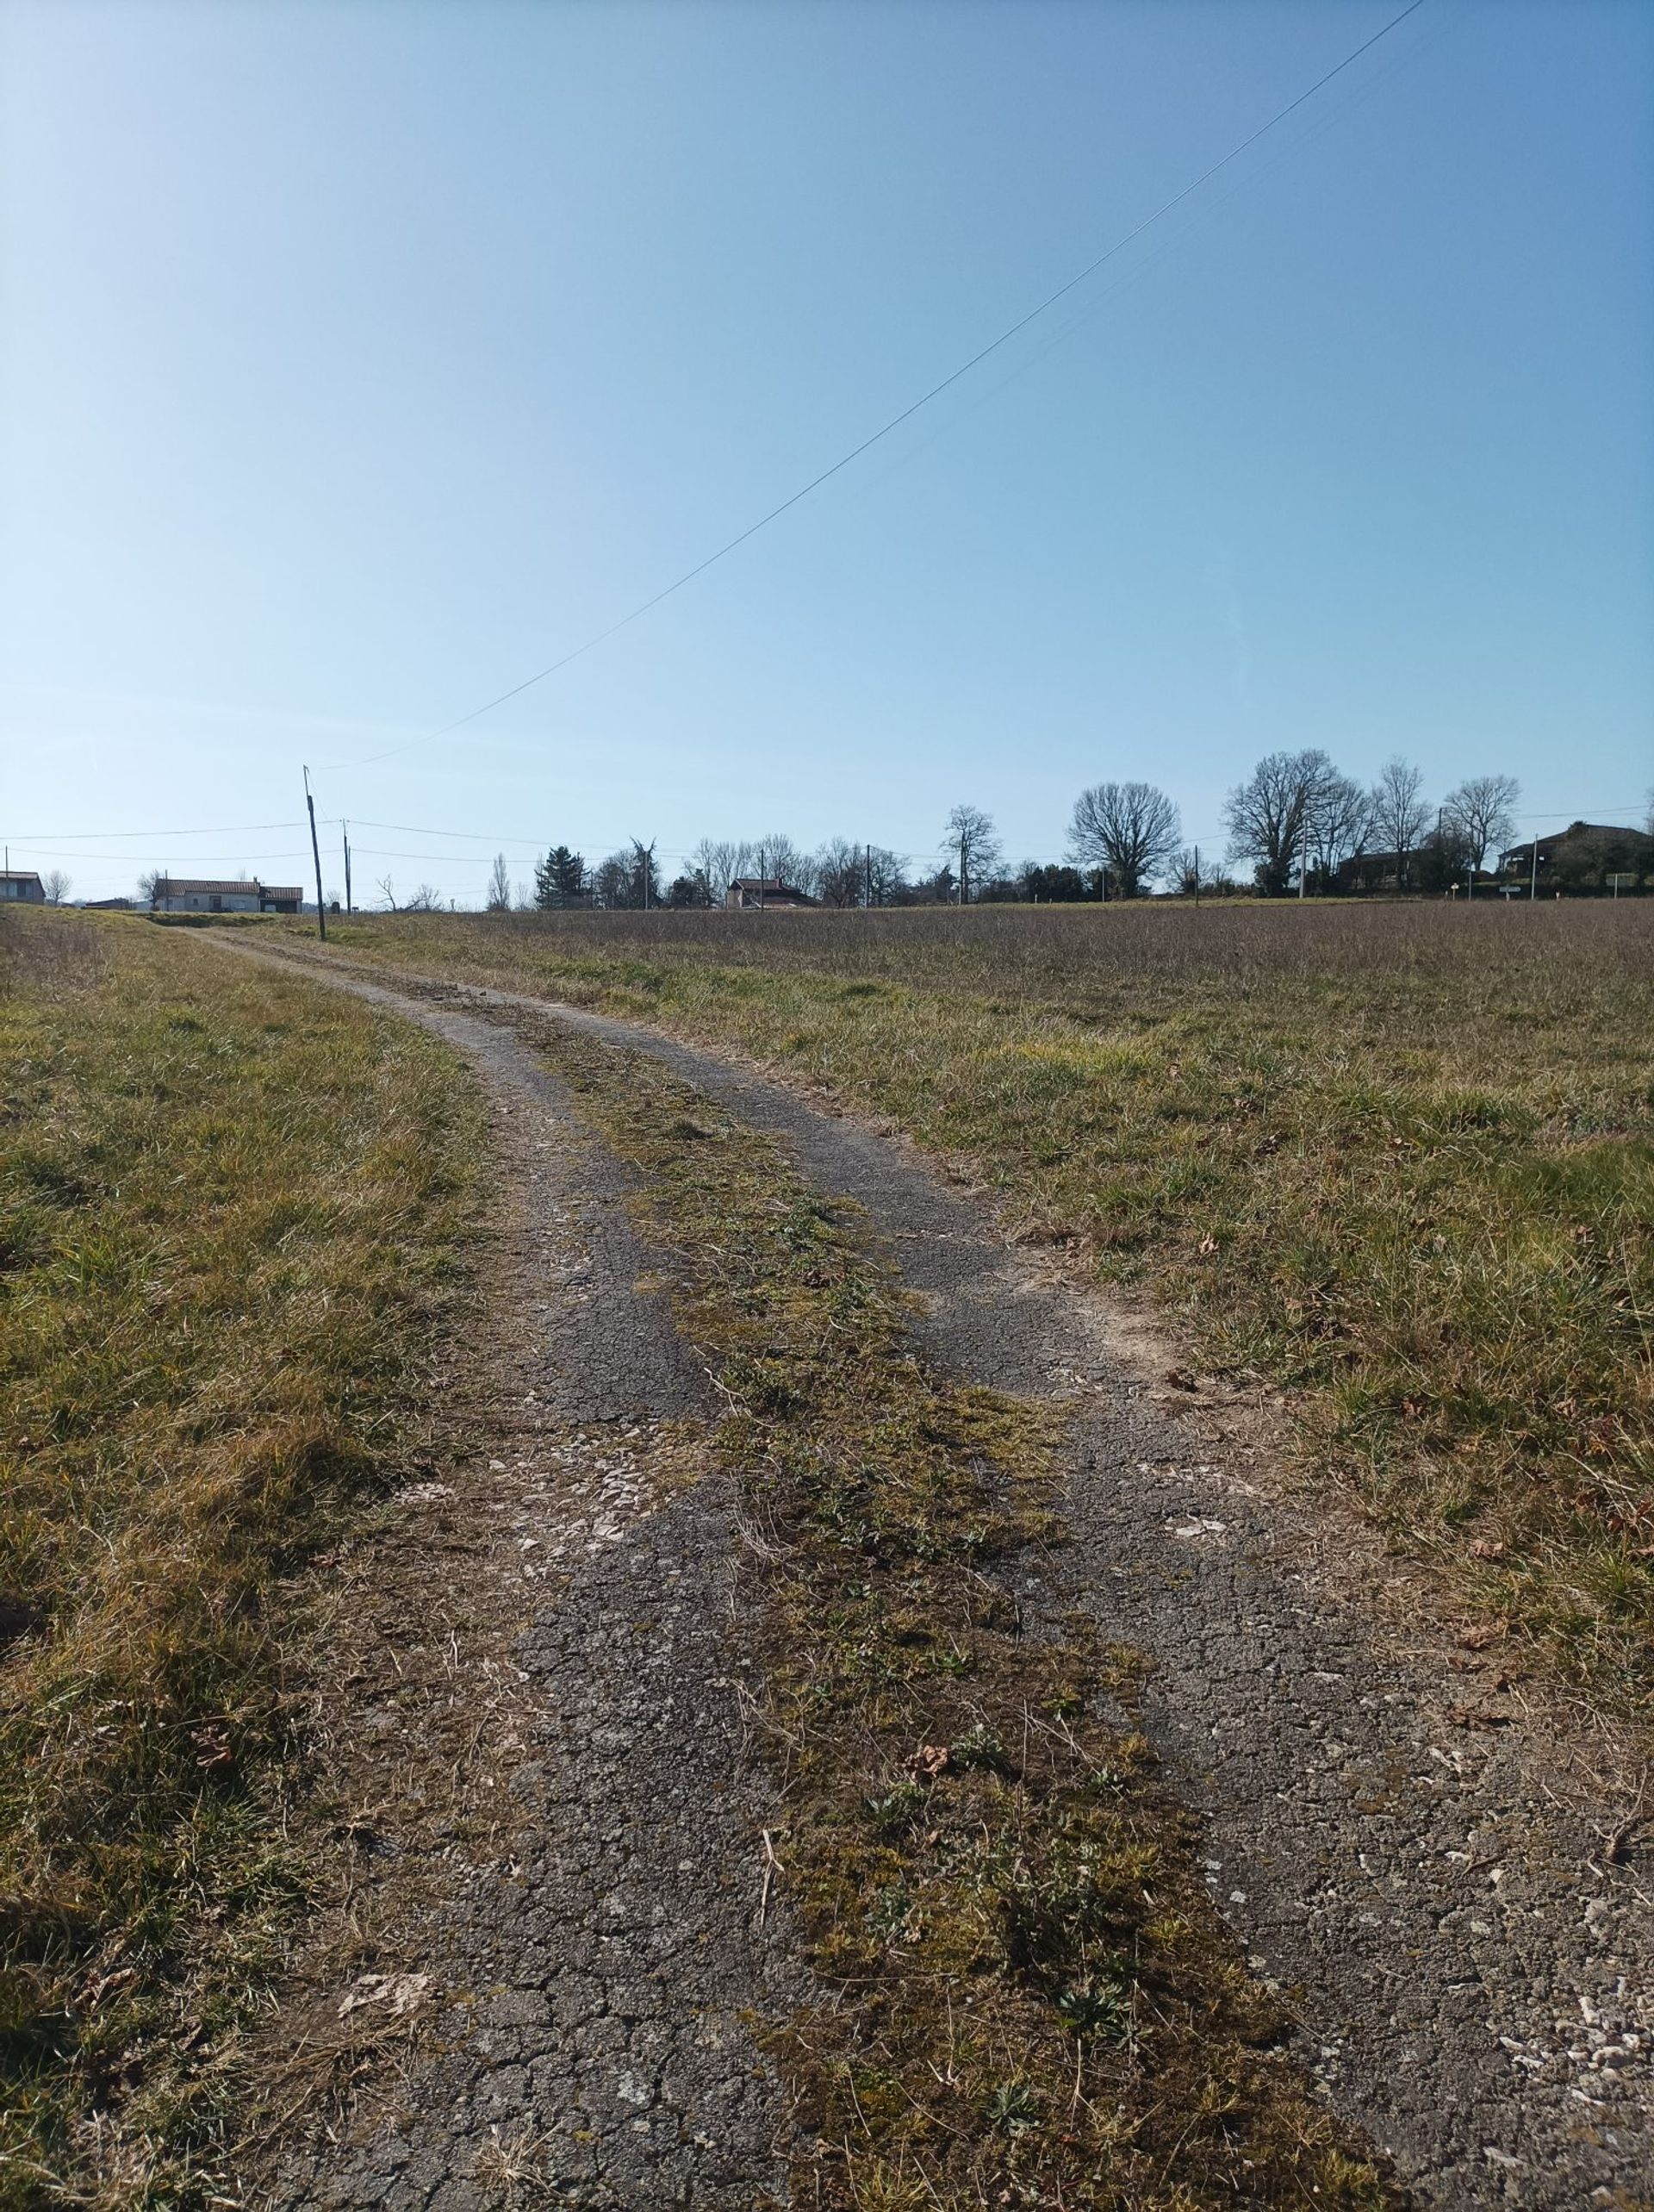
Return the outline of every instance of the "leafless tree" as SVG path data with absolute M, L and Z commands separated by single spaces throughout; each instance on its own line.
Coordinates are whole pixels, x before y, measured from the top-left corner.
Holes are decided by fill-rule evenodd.
M 444 904 L 439 890 L 427 883 L 421 883 L 404 902 L 401 911 L 411 913 L 426 913 L 440 912 Z
M 592 886 L 598 904 L 610 909 L 637 909 L 657 907 L 662 903 L 661 888 L 656 866 L 654 844 L 645 846 L 634 838 L 628 847 L 613 853 L 598 865 L 592 874 Z
M 1304 863 L 1307 828 L 1326 788 L 1339 774 L 1324 750 L 1314 747 L 1296 753 L 1275 752 L 1259 762 L 1246 782 L 1230 790 L 1223 813 L 1229 834 L 1228 857 L 1253 862 L 1259 887 L 1267 896 L 1284 895 L 1296 869 Z
M 1408 876 L 1410 858 L 1420 845 L 1429 813 L 1423 797 L 1423 771 L 1397 755 L 1386 763 L 1371 793 L 1373 837 L 1378 849 L 1396 855 L 1397 888 L 1405 888 Z
M 1331 882 L 1342 862 L 1364 850 L 1371 834 L 1372 810 L 1370 795 L 1352 779 L 1330 768 L 1313 793 L 1309 808 L 1308 844 L 1325 885 Z
M 1178 808 L 1167 795 L 1155 787 L 1136 782 L 1104 783 L 1083 790 L 1075 804 L 1069 830 L 1068 858 L 1080 867 L 1106 869 L 1110 894 L 1125 899 L 1141 895 L 1148 879 L 1160 872 L 1177 852 L 1182 828 Z
M 754 848 L 758 862 L 758 874 L 770 882 L 780 881 L 789 887 L 813 895 L 817 888 L 817 871 L 814 858 L 801 850 L 786 833 L 773 832 L 757 840 Z
M 1489 846 L 1502 849 L 1513 838 L 1515 826 L 1514 810 L 1521 793 L 1519 782 L 1508 775 L 1486 775 L 1468 779 L 1449 793 L 1444 804 L 1444 820 L 1456 830 L 1465 851 L 1467 863 L 1482 871 Z
M 866 873 L 863 849 L 840 837 L 825 841 L 815 855 L 816 894 L 824 904 L 843 908 L 861 905 L 865 895 Z
M 146 907 L 152 907 L 154 903 L 158 886 L 165 880 L 165 871 L 152 869 L 142 872 L 138 880 L 138 895 L 140 902 Z
M 1003 867 L 1003 852 L 993 821 L 983 809 L 962 802 L 953 808 L 948 819 L 943 839 L 949 869 L 956 867 L 959 903 L 966 903 Z
M 388 874 L 386 877 L 378 880 L 377 886 L 384 902 L 384 911 L 395 914 L 398 910 L 395 896 L 393 877 Z
M 909 888 L 904 857 L 887 849 L 875 844 L 863 850 L 864 880 L 871 905 L 877 907 L 899 903 Z
M 508 912 L 512 904 L 512 889 L 506 856 L 501 852 L 495 855 L 487 888 L 486 907 L 488 912 Z
M 47 901 L 54 906 L 61 905 L 65 900 L 72 887 L 72 879 L 66 872 L 59 869 L 53 869 L 47 873 L 41 880 Z
M 716 840 L 703 838 L 690 856 L 693 871 L 704 877 L 716 903 L 723 904 L 732 880 L 753 871 L 754 858 L 752 847 L 743 841 Z

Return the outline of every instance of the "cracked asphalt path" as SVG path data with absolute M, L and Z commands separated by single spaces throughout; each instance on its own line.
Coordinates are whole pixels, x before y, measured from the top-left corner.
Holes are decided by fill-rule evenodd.
M 1013 1392 L 1079 1398 L 1070 1502 L 1079 1581 L 1103 1634 L 1147 1655 L 1144 1717 L 1169 1782 L 1204 1819 L 1208 1879 L 1259 1974 L 1284 1990 L 1303 2024 L 1302 2052 L 1339 2110 L 1366 2129 L 1422 2203 L 1445 2207 L 1636 2206 L 1654 2192 L 1654 1919 L 1645 1861 L 1607 1862 L 1601 1816 L 1570 1810 L 1525 1743 L 1520 1715 L 1485 1731 L 1459 1723 L 1467 1687 L 1439 1651 L 1410 1649 L 1318 1563 L 1328 1531 L 1253 1484 L 1219 1422 L 1178 1423 L 1116 1355 L 1104 1308 L 1073 1288 L 1032 1275 L 978 1207 L 896 1145 L 814 1109 L 775 1083 L 631 1025 L 507 994 L 412 981 L 407 996 L 334 971 L 330 979 L 431 1025 L 474 1056 L 488 1081 L 525 1092 L 559 1114 L 554 1087 L 504 1025 L 525 1007 L 650 1054 L 779 1139 L 824 1191 L 855 1199 L 926 1306 L 920 1346 L 942 1368 Z M 728 1885 L 762 1832 L 763 1783 L 743 1757 L 718 1632 L 728 1603 L 729 1506 L 711 1490 L 686 1492 L 590 1556 L 524 1643 L 544 1712 L 541 1767 L 522 1785 L 532 1840 L 510 1880 L 482 1870 L 458 1916 L 508 1997 L 503 2013 L 457 2016 L 411 2131 L 314 2158 L 286 2202 L 458 2207 L 487 2202 L 489 2129 L 569 2142 L 553 2202 L 633 2208 L 771 2202 L 783 2102 L 740 2024 L 781 2002 L 787 1972 L 750 1883 Z M 675 1368 L 663 1307 L 637 1295 L 617 1175 L 571 1137 L 561 1197 L 613 1240 L 575 1307 L 547 1296 L 544 1355 L 575 1418 L 588 1386 L 627 1398 L 635 1346 L 638 1416 L 690 1405 L 697 1382 Z M 659 1695 L 637 1697 L 645 1654 L 684 1689 L 662 1722 Z

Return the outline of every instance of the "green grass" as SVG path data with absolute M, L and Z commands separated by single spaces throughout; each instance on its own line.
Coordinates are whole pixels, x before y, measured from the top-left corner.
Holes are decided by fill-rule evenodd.
M 335 993 L 240 963 L 196 938 L 50 916 L 7 918 L 0 944 L 4 1159 L 0 1175 L 0 1592 L 11 1638 L 0 1651 L 0 2205 L 190 2206 L 210 2201 L 246 2090 L 235 2050 L 305 1907 L 308 1871 L 287 1825 L 306 1762 L 295 1722 L 311 1673 L 306 1563 L 345 1532 L 396 1467 L 421 1357 L 459 1280 L 482 1131 L 460 1066 L 429 1038 Z
M 639 1212 L 650 1241 L 674 1254 L 677 1322 L 718 1374 L 727 1409 L 713 1443 L 737 1480 L 753 1540 L 737 1629 L 758 1662 L 760 1742 L 780 1770 L 777 1895 L 818 1979 L 819 1997 L 769 2038 L 801 2126 L 793 2199 L 832 2212 L 966 2212 L 984 2205 L 1104 2204 L 1153 2212 L 1304 2205 L 1372 2212 L 1399 2203 L 1363 2148 L 1279 2053 L 1287 2016 L 1248 1977 L 1197 1876 L 1195 1827 L 1157 1785 L 1146 1743 L 1098 1723 L 1099 1692 L 1131 1704 L 1136 1663 L 1074 1621 L 1049 1636 L 1020 1617 L 1005 1573 L 1017 1553 L 1056 1543 L 1062 1411 L 942 1381 L 915 1359 L 901 1287 L 768 1140 L 650 1061 L 528 1017 L 529 1031 L 610 1147 L 640 1171 Z
M 359 918 L 338 928 L 335 950 L 351 960 L 541 993 L 636 1017 L 762 1059 L 855 1110 L 887 1118 L 987 1186 L 1017 1235 L 1069 1249 L 1102 1277 L 1150 1290 L 1213 1362 L 1288 1389 L 1307 1467 L 1358 1497 L 1399 1542 L 1438 1561 L 1463 1603 L 1502 1617 L 1550 1667 L 1614 1709 L 1646 1711 L 1654 1661 L 1654 904 L 1581 902 L 1527 906 L 1237 906 L 876 914 Z

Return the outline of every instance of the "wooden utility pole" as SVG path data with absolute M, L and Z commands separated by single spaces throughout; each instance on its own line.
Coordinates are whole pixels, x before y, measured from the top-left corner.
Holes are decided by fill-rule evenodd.
M 865 870 L 864 910 L 871 910 L 873 902 L 872 882 L 871 843 L 866 845 Z
M 306 799 L 308 815 L 315 874 L 319 933 L 322 942 L 326 940 L 326 917 L 317 832 L 313 795 L 310 791 L 308 766 L 303 770 Z
M 345 911 L 348 916 L 353 913 L 351 879 L 351 858 L 347 824 L 341 821 L 345 900 Z

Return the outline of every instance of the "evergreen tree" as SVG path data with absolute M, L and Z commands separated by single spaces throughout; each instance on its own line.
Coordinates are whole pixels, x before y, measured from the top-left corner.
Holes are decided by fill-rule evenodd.
M 587 891 L 586 868 L 581 856 L 560 844 L 535 864 L 535 907 L 545 910 L 564 907 L 576 903 Z

